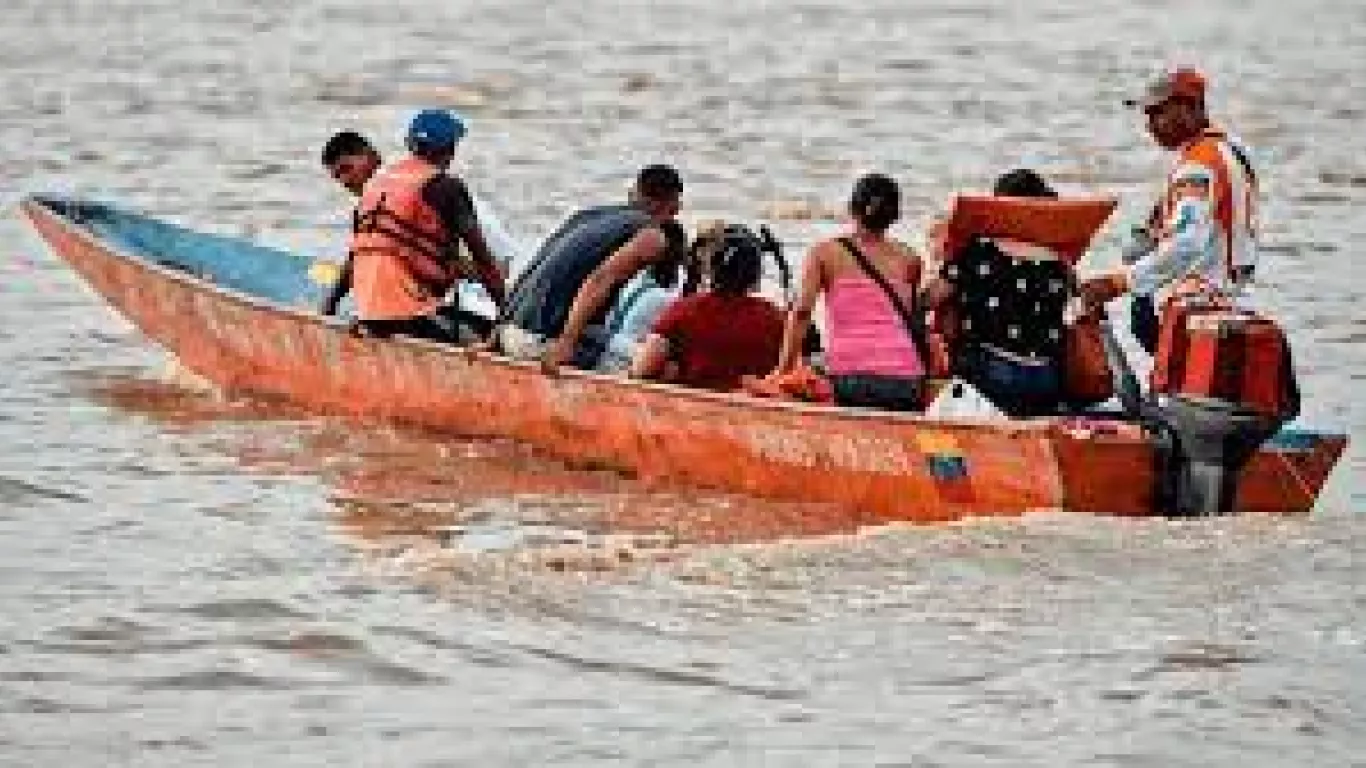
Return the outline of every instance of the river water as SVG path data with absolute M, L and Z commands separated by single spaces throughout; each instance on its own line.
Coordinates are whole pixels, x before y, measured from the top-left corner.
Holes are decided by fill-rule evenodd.
M 19 219 L 13 205 L 28 191 L 78 192 L 109 198 L 198 227 L 335 255 L 347 202 L 320 172 L 316 152 L 331 131 L 358 127 L 394 154 L 403 117 L 416 105 L 455 105 L 472 121 L 459 161 L 471 183 L 527 238 L 543 234 L 574 205 L 618 197 L 640 163 L 671 159 L 686 172 L 688 216 L 767 220 L 795 246 L 834 226 L 828 218 L 859 171 L 887 170 L 906 186 L 909 236 L 957 188 L 982 188 L 1007 165 L 1031 163 L 1072 191 L 1107 190 L 1124 196 L 1114 232 L 1139 217 L 1164 162 L 1117 100 L 1165 62 L 1198 63 L 1213 79 L 1216 111 L 1255 147 L 1266 178 L 1264 295 L 1293 329 L 1311 422 L 1365 439 L 1366 274 L 1354 257 L 1366 200 L 1366 7 L 1351 0 L 990 3 L 945 2 L 501 2 L 10 0 L 0 18 L 0 244 L 0 765 L 548 765 L 999 766 L 1366 765 L 1366 462 L 1353 446 L 1311 517 L 1184 523 L 1045 516 L 947 526 L 845 531 L 814 509 L 644 487 L 613 474 L 571 471 L 516 445 L 354 427 L 198 391 L 72 276 Z

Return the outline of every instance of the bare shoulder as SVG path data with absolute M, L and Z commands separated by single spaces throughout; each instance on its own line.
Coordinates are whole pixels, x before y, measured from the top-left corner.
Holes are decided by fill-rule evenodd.
M 663 255 L 667 242 L 664 232 L 658 225 L 651 224 L 644 227 L 639 230 L 609 258 L 609 262 L 627 262 L 633 267 L 656 260 Z
M 828 263 L 829 259 L 834 255 L 843 253 L 844 249 L 838 238 L 829 238 L 817 242 L 811 246 L 807 256 L 807 260 L 817 260 Z
M 887 243 L 886 256 L 887 261 L 883 261 L 883 267 L 893 272 L 901 272 L 904 279 L 912 283 L 920 282 L 923 265 L 920 253 L 911 245 L 902 241 L 894 239 L 888 239 Z
M 888 242 L 892 251 L 906 260 L 916 262 L 920 262 L 922 258 L 920 252 L 912 245 L 903 241 L 895 239 L 889 239 Z
M 639 230 L 633 238 L 639 246 L 652 252 L 662 252 L 667 244 L 667 236 L 663 227 L 658 224 L 649 224 Z

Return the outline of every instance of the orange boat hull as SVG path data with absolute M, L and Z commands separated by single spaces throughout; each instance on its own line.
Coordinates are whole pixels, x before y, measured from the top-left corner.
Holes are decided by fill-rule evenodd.
M 756 399 L 745 396 L 700 392 L 573 371 L 549 378 L 532 365 L 425 342 L 363 339 L 348 335 L 340 323 L 219 288 L 210 282 L 130 256 L 40 202 L 26 201 L 24 210 L 49 245 L 115 308 L 191 370 L 229 392 L 289 400 L 319 411 L 357 419 L 398 422 L 466 434 L 506 436 L 522 440 L 578 466 L 614 467 L 649 479 L 717 488 L 771 498 L 839 503 L 859 522 L 938 521 L 1045 510 L 1138 515 L 1151 513 L 1152 462 L 1149 446 L 1135 427 L 1113 421 L 970 423 Z M 1290 513 L 1308 511 L 1345 446 L 1345 436 L 1315 435 L 1306 445 L 1265 449 L 1248 467 L 1240 484 L 1239 510 Z

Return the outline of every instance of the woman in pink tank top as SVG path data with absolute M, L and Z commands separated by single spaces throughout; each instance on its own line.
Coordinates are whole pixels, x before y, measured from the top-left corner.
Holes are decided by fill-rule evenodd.
M 900 217 L 900 192 L 896 182 L 883 174 L 870 174 L 857 180 L 849 204 L 852 228 L 846 236 L 816 243 L 806 257 L 798 300 L 789 314 L 777 373 L 785 373 L 798 363 L 802 338 L 818 299 L 824 294 L 826 305 L 826 362 L 837 401 L 842 405 L 873 407 L 895 410 L 917 410 L 921 405 L 925 367 L 916 341 L 882 284 L 896 292 L 906 310 L 915 311 L 915 298 L 921 274 L 921 259 L 912 248 L 887 236 L 887 229 Z

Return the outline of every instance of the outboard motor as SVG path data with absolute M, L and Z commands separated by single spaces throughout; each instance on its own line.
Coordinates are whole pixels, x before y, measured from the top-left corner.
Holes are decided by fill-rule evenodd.
M 1233 403 L 1215 400 L 1203 400 L 1174 396 L 1158 408 L 1158 416 L 1168 429 L 1165 443 L 1159 443 L 1158 486 L 1155 500 L 1158 508 L 1176 516 L 1186 517 L 1223 515 L 1233 512 L 1238 480 L 1242 469 L 1266 439 L 1274 435 L 1285 420 L 1270 421 Z
M 1289 345 L 1280 327 L 1268 318 L 1249 311 L 1232 308 L 1227 302 L 1202 297 L 1175 299 L 1164 310 L 1150 392 L 1144 397 L 1107 323 L 1104 327 L 1105 346 L 1117 376 L 1116 388 L 1126 412 L 1135 414 L 1156 443 L 1157 459 L 1154 505 L 1158 512 L 1180 516 L 1208 516 L 1232 513 L 1240 472 L 1265 441 L 1299 413 L 1300 402 Z

